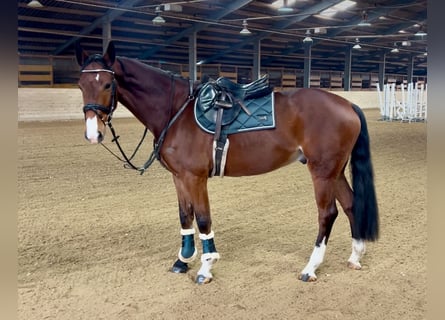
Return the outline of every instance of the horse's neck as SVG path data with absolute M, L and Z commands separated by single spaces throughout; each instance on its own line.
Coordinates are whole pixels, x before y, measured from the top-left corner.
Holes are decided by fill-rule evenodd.
M 163 75 L 154 69 L 147 68 L 131 60 L 121 60 L 121 65 L 115 69 L 116 77 L 118 84 L 118 99 L 131 113 L 149 129 L 153 134 L 157 138 L 172 116 L 178 108 L 175 98 L 179 91 L 183 92 L 183 84 L 179 85 L 178 80 L 168 76 L 167 74 Z M 171 93 L 173 87 L 175 92 Z

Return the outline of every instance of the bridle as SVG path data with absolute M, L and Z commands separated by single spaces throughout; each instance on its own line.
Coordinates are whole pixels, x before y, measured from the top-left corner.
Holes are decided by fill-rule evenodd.
M 97 69 L 82 69 L 80 73 L 92 73 L 107 72 L 113 74 L 113 79 L 111 83 L 111 102 L 109 107 L 100 104 L 94 103 L 96 104 L 90 103 L 83 106 L 83 111 L 85 115 L 88 111 L 92 111 L 106 124 L 110 123 L 113 113 L 117 107 L 116 88 L 116 81 L 114 77 L 114 72 L 109 68 L 101 68 Z M 107 115 L 107 121 L 105 122 L 99 114 L 98 110 Z
M 90 103 L 83 106 L 83 111 L 85 115 L 87 111 L 93 111 L 110 130 L 113 136 L 112 142 L 115 142 L 122 155 L 124 160 L 119 157 L 101 142 L 100 144 L 124 164 L 124 168 L 130 168 L 139 171 L 141 176 L 156 159 L 160 161 L 160 150 L 167 131 L 179 117 L 188 105 L 190 101 L 194 99 L 193 91 L 193 81 L 189 80 L 189 94 L 187 99 L 178 111 L 168 122 L 162 131 L 158 139 L 153 141 L 153 150 L 148 159 L 143 166 L 139 167 L 135 166 L 131 161 L 136 154 L 144 139 L 148 130 L 146 127 L 140 141 L 137 146 L 132 155 L 128 158 L 118 141 L 119 136 L 117 136 L 111 123 L 112 115 L 117 106 L 117 102 L 116 81 L 114 77 L 114 72 L 105 62 L 102 56 L 96 54 L 86 60 L 81 70 L 81 73 L 88 73 L 107 72 L 113 75 L 110 106 L 106 106 L 99 104 L 94 104 Z M 171 77 L 171 87 L 172 87 L 169 104 L 171 113 L 173 106 L 173 100 L 175 84 L 173 74 Z M 94 61 L 101 63 L 104 68 L 94 69 L 83 69 L 88 65 Z M 103 120 L 97 111 L 100 111 L 108 116 L 106 121 Z

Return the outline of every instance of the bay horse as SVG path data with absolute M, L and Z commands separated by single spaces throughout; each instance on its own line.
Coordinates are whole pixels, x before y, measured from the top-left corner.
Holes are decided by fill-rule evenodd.
M 303 88 L 273 93 L 276 123 L 276 128 L 234 134 L 230 135 L 230 147 L 227 152 L 224 176 L 238 177 L 263 174 L 290 164 L 298 160 L 306 164 L 312 178 L 316 204 L 318 209 L 318 232 L 310 259 L 297 277 L 303 281 L 317 281 L 316 270 L 323 261 L 327 244 L 338 213 L 336 202 L 338 200 L 349 221 L 352 239 L 352 252 L 346 264 L 353 269 L 361 269 L 360 260 L 365 252 L 365 241 L 377 241 L 379 234 L 379 219 L 370 149 L 370 143 L 365 115 L 359 107 L 339 96 L 321 89 Z M 215 245 L 208 194 L 207 183 L 213 166 L 212 149 L 213 135 L 201 129 L 195 121 L 193 106 L 196 84 L 188 79 L 146 64 L 131 58 L 116 56 L 114 43 L 110 41 L 105 53 L 89 55 L 80 45 L 76 45 L 76 59 L 81 68 L 78 84 L 82 93 L 86 126 L 85 137 L 92 144 L 103 142 L 106 127 L 119 101 L 152 133 L 158 160 L 172 175 L 178 197 L 181 243 L 177 258 L 170 270 L 176 273 L 186 273 L 197 255 L 194 222 L 195 220 L 202 246 L 201 265 L 195 278 L 197 284 L 209 283 L 213 277 L 211 270 L 220 257 Z M 349 161 L 351 168 L 352 189 L 345 176 L 345 169 Z

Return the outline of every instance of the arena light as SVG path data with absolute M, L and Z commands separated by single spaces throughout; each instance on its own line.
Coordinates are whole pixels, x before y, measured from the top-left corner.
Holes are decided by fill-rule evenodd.
M 425 32 L 421 29 L 419 30 L 415 33 L 415 36 L 419 36 L 422 37 L 427 35 L 427 33 Z
M 371 26 L 371 24 L 368 20 L 368 15 L 366 11 L 364 9 L 362 12 L 362 19 L 358 24 L 358 26 L 364 27 L 367 26 Z
M 398 53 L 399 51 L 397 44 L 397 42 L 394 43 L 394 47 L 391 51 L 391 53 Z
M 349 0 L 345 0 L 324 10 L 319 13 L 318 16 L 322 18 L 330 18 L 340 11 L 344 11 L 350 8 L 351 7 L 356 5 L 356 2 L 354 1 Z
M 305 34 L 306 36 L 303 40 L 304 43 L 308 43 L 313 42 L 313 38 L 312 40 L 311 35 L 310 29 L 307 29 Z
M 241 35 L 249 35 L 251 34 L 250 29 L 249 31 L 247 27 L 248 23 L 247 25 L 247 20 L 243 20 L 243 28 L 240 32 Z
M 278 0 L 274 2 L 270 5 L 274 8 L 279 12 L 282 13 L 288 13 L 293 12 L 293 8 L 291 6 L 297 1 L 295 0 Z
M 155 12 L 157 15 L 152 21 L 153 24 L 157 26 L 159 26 L 165 23 L 166 22 L 164 18 L 161 15 L 161 11 L 162 13 L 160 6 L 157 6 L 155 10 Z
M 284 13 L 288 13 L 293 12 L 293 9 L 288 5 L 288 1 L 286 0 L 284 0 L 282 6 L 281 5 L 278 9 L 278 12 Z
M 44 6 L 37 0 L 32 0 L 26 5 L 29 7 L 36 8 L 40 8 Z

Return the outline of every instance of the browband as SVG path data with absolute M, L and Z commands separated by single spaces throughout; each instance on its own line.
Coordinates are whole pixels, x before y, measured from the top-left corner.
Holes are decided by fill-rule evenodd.
M 114 71 L 107 69 L 91 69 L 87 70 L 81 70 L 82 73 L 91 73 L 95 72 L 93 73 L 102 72 L 108 72 L 113 74 L 114 76 Z

